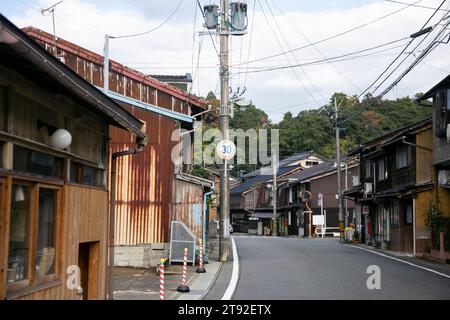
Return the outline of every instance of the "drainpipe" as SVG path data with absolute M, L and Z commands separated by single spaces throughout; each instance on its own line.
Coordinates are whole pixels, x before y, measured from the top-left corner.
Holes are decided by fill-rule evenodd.
M 109 227 L 109 246 L 108 279 L 107 288 L 108 300 L 113 300 L 113 281 L 114 259 L 115 232 L 115 217 L 116 195 L 116 182 L 117 160 L 120 157 L 136 154 L 143 151 L 143 146 L 139 144 L 139 147 L 126 150 L 118 152 L 112 154 L 111 169 L 111 177 L 110 192 L 111 196 L 110 200 Z
M 206 263 L 208 261 L 208 257 L 206 255 L 206 229 L 207 227 L 206 222 L 206 218 L 207 204 L 206 203 L 207 197 L 212 195 L 213 193 L 214 195 L 214 188 L 211 188 L 213 189 L 209 192 L 203 194 L 203 210 L 202 217 L 203 227 L 202 234 L 203 254 L 203 258 Z

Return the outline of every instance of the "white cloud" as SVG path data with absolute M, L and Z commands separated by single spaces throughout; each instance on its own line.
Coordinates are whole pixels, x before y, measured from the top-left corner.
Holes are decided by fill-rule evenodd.
M 297 68 L 298 75 L 311 94 L 306 93 L 291 70 L 282 70 L 265 73 L 247 74 L 247 96 L 266 111 L 273 120 L 278 121 L 282 118 L 281 110 L 296 113 L 302 108 L 318 107 L 314 100 L 324 103 L 334 91 L 355 93 L 359 91 L 353 84 L 360 88 L 368 86 L 402 48 L 381 53 L 376 57 L 368 57 L 334 64 L 352 83 L 346 79 L 330 64 L 303 67 L 307 77 Z M 173 9 L 179 0 L 152 2 L 152 6 L 137 0 L 127 0 L 125 9 L 119 9 L 117 3 L 110 8 L 91 3 L 86 0 L 69 0 L 58 6 L 56 13 L 56 28 L 58 36 L 101 54 L 105 34 L 118 35 L 141 32 L 155 28 Z M 111 40 L 111 57 L 148 73 L 185 73 L 191 71 L 195 1 L 185 1 L 178 12 L 166 25 L 151 34 L 137 38 Z M 366 4 L 353 8 L 303 12 L 290 10 L 283 18 L 273 6 L 277 21 L 291 49 L 309 44 L 293 27 L 290 21 L 313 41 L 317 41 L 380 17 L 402 7 L 391 3 L 379 1 Z M 407 36 L 419 30 L 433 11 L 421 8 L 408 8 L 388 18 L 332 40 L 316 45 L 325 56 L 330 57 L 366 48 Z M 442 70 L 450 70 L 450 62 L 448 58 L 448 45 L 443 44 L 424 61 L 432 67 L 424 64 L 405 78 L 396 90 L 398 96 L 412 95 L 420 91 L 425 91 L 446 75 Z M 200 77 L 195 81 L 194 91 L 203 95 L 217 87 L 218 68 L 204 68 L 217 66 L 218 60 L 209 37 L 203 36 L 200 66 Z M 279 53 L 280 48 L 258 6 L 255 17 L 250 60 Z M 28 10 L 19 16 L 8 17 L 20 27 L 32 25 L 52 33 L 51 16 L 43 17 L 39 12 Z M 240 37 L 233 37 L 232 42 L 231 64 L 247 61 L 249 35 L 242 37 L 242 53 Z M 324 58 L 313 48 L 295 51 L 295 58 L 288 54 L 290 64 Z M 288 64 L 283 55 L 269 60 L 249 65 L 253 67 L 279 66 Z M 232 77 L 231 86 L 244 86 L 245 75 Z M 438 7 L 438 0 L 421 1 L 421 5 Z M 198 12 L 196 30 L 203 30 L 201 16 Z M 53 1 L 42 0 L 38 6 L 51 5 Z M 275 28 L 271 14 L 266 10 L 271 26 Z M 281 108 L 297 103 L 303 107 Z M 287 48 L 277 31 L 280 42 Z M 245 71 L 245 67 L 231 71 Z M 249 17 L 253 9 L 249 4 Z M 194 56 L 198 55 L 196 44 Z M 217 49 L 219 44 L 214 36 Z M 384 84 L 383 89 L 393 78 Z M 442 16 L 440 11 L 435 17 Z M 195 41 L 200 41 L 199 35 Z

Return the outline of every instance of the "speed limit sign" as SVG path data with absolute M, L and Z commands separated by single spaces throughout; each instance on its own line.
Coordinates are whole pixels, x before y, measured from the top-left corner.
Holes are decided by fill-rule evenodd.
M 236 152 L 236 147 L 234 143 L 230 140 L 223 140 L 218 143 L 218 144 L 216 148 L 216 153 L 219 158 L 224 160 L 228 160 L 232 159 L 235 156 Z

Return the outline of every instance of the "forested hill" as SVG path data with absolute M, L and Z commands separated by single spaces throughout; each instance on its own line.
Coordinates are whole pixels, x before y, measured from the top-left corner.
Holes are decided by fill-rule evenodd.
M 341 152 L 344 153 L 362 143 L 395 129 L 431 116 L 431 107 L 418 105 L 414 100 L 416 98 L 405 97 L 394 100 L 384 100 L 378 101 L 368 97 L 361 101 L 357 101 L 355 96 L 350 97 L 340 93 L 332 96 L 330 104 L 317 109 L 301 111 L 296 116 L 289 112 L 285 114 L 283 120 L 277 124 L 271 126 L 280 129 L 280 152 L 285 156 L 303 150 L 313 150 L 327 158 L 335 156 L 335 140 L 333 115 L 334 97 L 340 104 L 340 122 Z
M 431 107 L 421 106 L 414 102 L 415 98 L 405 97 L 394 100 L 376 100 L 368 95 L 359 102 L 355 96 L 348 96 L 343 93 L 336 93 L 331 98 L 329 104 L 317 109 L 300 111 L 296 114 L 288 111 L 281 122 L 273 123 L 262 109 L 252 106 L 243 111 L 236 111 L 235 116 L 231 121 L 231 128 L 246 130 L 252 128 L 258 129 L 265 128 L 269 129 L 274 128 L 279 129 L 280 139 L 280 157 L 282 158 L 297 152 L 312 150 L 326 158 L 331 158 L 335 156 L 335 142 L 333 113 L 334 97 L 340 104 L 341 152 L 344 153 L 360 144 L 389 131 L 431 116 Z M 213 113 L 206 118 L 206 125 L 214 127 L 218 125 L 218 115 Z M 211 92 L 207 98 L 211 104 L 217 108 L 220 104 Z M 243 169 L 247 171 L 252 168 L 245 166 L 237 166 L 236 170 Z

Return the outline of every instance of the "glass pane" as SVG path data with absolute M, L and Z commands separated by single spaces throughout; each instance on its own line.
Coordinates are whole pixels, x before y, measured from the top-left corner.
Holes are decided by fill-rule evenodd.
M 64 170 L 64 159 L 36 151 L 28 149 L 18 146 L 14 146 L 13 165 L 14 170 L 26 172 L 40 175 L 53 177 L 62 179 Z
M 56 226 L 56 199 L 57 191 L 53 189 L 40 188 L 39 193 L 39 201 L 37 238 L 36 261 L 36 277 L 40 278 L 55 272 L 55 248 Z
M 7 278 L 9 283 L 21 280 L 27 278 L 28 263 L 29 241 L 30 209 L 30 187 L 13 183 L 10 216 L 10 227 L 9 242 L 8 265 Z

